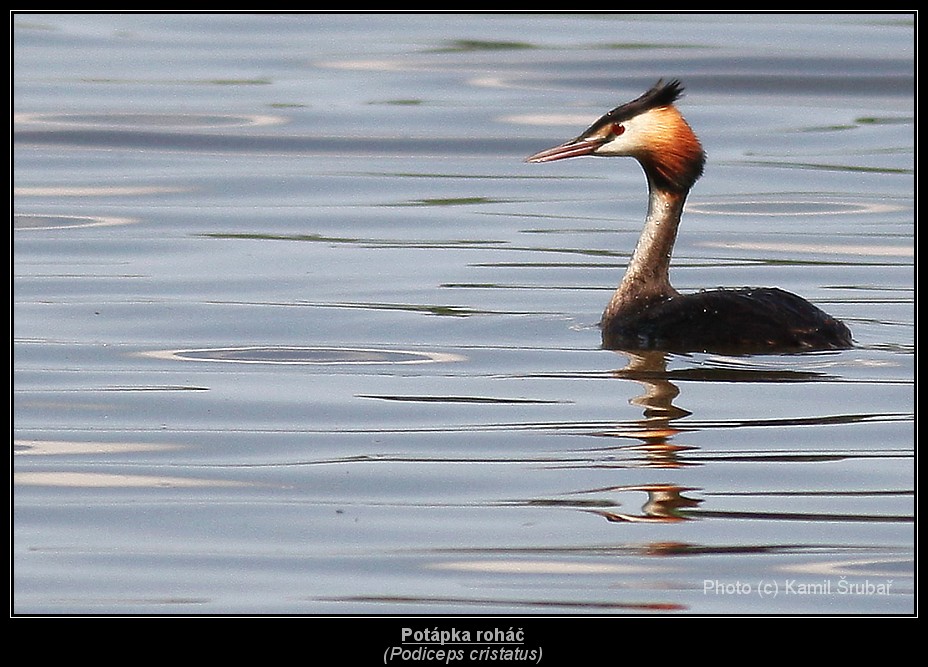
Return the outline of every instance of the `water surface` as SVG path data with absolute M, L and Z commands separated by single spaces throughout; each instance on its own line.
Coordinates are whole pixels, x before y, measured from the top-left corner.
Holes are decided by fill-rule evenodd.
M 13 26 L 13 611 L 17 613 L 606 614 L 904 614 L 914 609 L 914 28 L 911 17 L 894 15 L 514 15 L 15 15 Z M 688 91 L 680 106 L 708 149 L 709 167 L 692 194 L 675 252 L 673 280 L 680 291 L 718 286 L 775 285 L 801 294 L 848 323 L 856 340 L 852 350 L 798 355 L 638 354 L 601 350 L 596 322 L 639 234 L 647 193 L 633 161 L 589 159 L 530 166 L 524 156 L 574 136 L 602 112 L 639 94 L 660 77 L 681 77 Z

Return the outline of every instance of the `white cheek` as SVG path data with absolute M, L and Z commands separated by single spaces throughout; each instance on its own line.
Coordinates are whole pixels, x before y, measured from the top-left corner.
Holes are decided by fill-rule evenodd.
M 627 141 L 624 136 L 614 139 L 598 148 L 595 152 L 596 155 L 605 156 L 627 156 L 632 154 L 634 150 L 632 142 Z
M 647 148 L 649 143 L 647 139 L 652 124 L 646 116 L 633 118 L 623 123 L 625 131 L 595 151 L 596 155 L 611 156 L 632 156 L 640 153 Z
M 626 131 L 623 135 L 616 137 L 611 141 L 603 145 L 594 152 L 598 155 L 607 156 L 632 156 L 641 152 L 645 148 L 644 143 L 640 141 L 640 137 L 633 136 L 631 132 Z

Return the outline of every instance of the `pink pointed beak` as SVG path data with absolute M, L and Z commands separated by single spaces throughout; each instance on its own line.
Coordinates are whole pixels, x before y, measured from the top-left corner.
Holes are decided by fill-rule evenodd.
M 604 144 L 606 140 L 594 139 L 590 140 L 580 139 L 576 139 L 554 147 L 541 151 L 526 158 L 524 162 L 533 163 L 539 163 L 592 154 L 598 148 Z

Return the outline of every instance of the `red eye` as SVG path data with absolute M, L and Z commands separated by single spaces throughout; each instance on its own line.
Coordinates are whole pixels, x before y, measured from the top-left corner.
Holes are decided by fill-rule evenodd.
M 619 136 L 623 134 L 625 130 L 624 126 L 619 123 L 614 123 L 611 128 L 611 131 L 614 136 Z

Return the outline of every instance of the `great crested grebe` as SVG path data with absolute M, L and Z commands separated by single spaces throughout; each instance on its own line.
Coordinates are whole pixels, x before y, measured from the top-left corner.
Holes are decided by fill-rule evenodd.
M 680 352 L 717 351 L 751 353 L 838 349 L 852 347 L 851 333 L 844 324 L 798 296 L 777 288 L 746 288 L 710 290 L 682 295 L 670 285 L 669 272 L 671 256 L 686 197 L 703 170 L 706 157 L 700 142 L 674 104 L 683 91 L 680 81 L 674 80 L 664 84 L 661 80 L 643 95 L 606 113 L 575 139 L 527 157 L 525 162 L 539 163 L 580 156 L 629 156 L 637 159 L 645 172 L 649 189 L 649 205 L 645 225 L 624 277 L 603 313 L 601 323 L 603 346 L 612 349 L 655 349 Z

